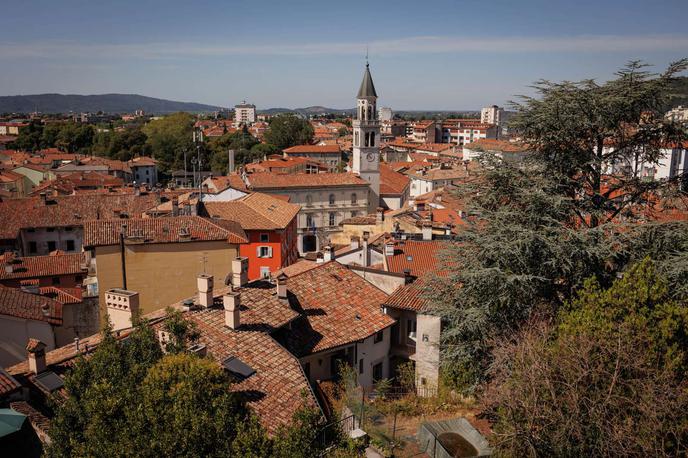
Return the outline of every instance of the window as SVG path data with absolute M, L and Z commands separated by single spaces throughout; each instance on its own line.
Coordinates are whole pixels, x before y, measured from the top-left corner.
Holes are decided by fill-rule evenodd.
M 374 343 L 379 343 L 383 341 L 384 331 L 379 331 L 375 334 L 374 339 Z
M 352 218 L 357 216 L 358 214 L 358 212 L 357 211 L 353 211 L 352 210 L 351 215 Z
M 37 243 L 34 241 L 30 241 L 29 244 L 28 249 L 30 254 L 34 254 L 37 253 Z
M 73 240 L 67 240 L 66 243 L 66 250 L 69 251 L 74 251 L 75 249 L 75 244 Z
M 260 258 L 271 258 L 272 256 L 272 248 L 267 246 L 259 246 L 257 252 L 257 256 Z
M 309 228 L 315 227 L 313 216 L 309 214 L 310 215 L 306 215 L 306 226 Z
M 373 366 L 373 381 L 376 382 L 382 379 L 383 377 L 383 365 L 381 361 Z
M 312 206 L 312 197 L 309 193 L 306 197 L 306 205 L 308 206 Z
M 351 204 L 353 205 L 357 204 L 357 197 L 356 193 L 352 193 L 351 196 Z
M 329 205 L 335 205 L 335 196 L 334 194 L 330 194 L 329 197 Z
M 56 250 L 56 242 L 54 241 L 48 241 L 47 244 L 49 253 Z
M 58 277 L 52 277 L 52 285 L 60 285 L 60 278 Z
M 360 359 L 359 362 L 359 374 L 363 374 L 364 370 L 364 359 Z
M 82 282 L 83 278 L 81 275 L 76 275 L 75 278 L 75 283 L 80 284 Z
M 265 266 L 261 266 L 260 271 L 260 277 L 263 279 L 269 279 L 270 277 L 270 268 Z
M 260 241 L 261 243 L 265 243 L 269 242 L 269 234 L 267 233 L 261 233 L 260 236 Z
M 329 215 L 329 226 L 335 226 L 336 224 L 336 213 L 332 212 L 330 212 Z

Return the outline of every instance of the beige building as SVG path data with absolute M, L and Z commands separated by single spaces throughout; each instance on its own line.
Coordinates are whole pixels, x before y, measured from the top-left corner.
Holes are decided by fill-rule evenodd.
M 222 282 L 231 272 L 231 261 L 239 255 L 238 244 L 247 242 L 246 235 L 238 224 L 230 222 L 216 222 L 195 216 L 178 216 L 180 217 L 89 221 L 84 224 L 84 248 L 89 250 L 96 273 L 101 306 L 105 303 L 104 294 L 108 289 L 121 288 L 137 291 L 140 296 L 140 309 L 143 314 L 159 309 L 193 294 L 196 289 L 196 276 L 203 272 L 213 275 Z
M 242 103 L 235 106 L 235 117 L 234 122 L 236 128 L 240 125 L 248 125 L 252 124 L 256 122 L 256 106 L 252 104 L 248 104 L 245 100 Z

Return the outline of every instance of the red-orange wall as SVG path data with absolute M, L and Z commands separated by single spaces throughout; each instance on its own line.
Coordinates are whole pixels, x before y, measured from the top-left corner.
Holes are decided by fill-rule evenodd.
M 269 267 L 272 273 L 296 261 L 298 255 L 296 243 L 297 239 L 296 232 L 296 217 L 286 229 L 278 231 L 271 231 L 249 230 L 245 231 L 250 243 L 240 244 L 240 255 L 248 258 L 249 271 L 248 272 L 249 280 L 254 280 L 260 278 L 260 273 L 261 267 Z M 258 246 L 268 246 L 272 248 L 272 258 L 258 258 Z M 260 243 L 260 234 L 269 234 L 269 241 L 266 243 Z

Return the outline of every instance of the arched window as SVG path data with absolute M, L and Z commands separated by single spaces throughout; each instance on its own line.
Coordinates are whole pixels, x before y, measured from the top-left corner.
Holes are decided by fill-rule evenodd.
M 331 227 L 336 225 L 336 213 L 332 212 L 330 212 L 329 215 L 329 226 L 331 226 Z
M 313 216 L 309 214 L 310 215 L 306 215 L 306 224 L 307 228 L 311 228 L 315 227 Z
M 356 193 L 352 193 L 351 196 L 351 204 L 357 204 L 357 197 Z
M 335 205 L 335 196 L 333 193 L 329 195 L 329 204 L 331 205 Z
M 370 134 L 370 142 L 369 146 L 375 146 L 375 134 L 376 133 L 372 132 Z
M 312 197 L 309 193 L 306 197 L 306 202 L 307 206 L 312 206 Z
M 371 120 L 372 118 L 372 112 L 371 108 L 373 108 L 369 105 L 368 104 L 367 111 L 367 120 Z

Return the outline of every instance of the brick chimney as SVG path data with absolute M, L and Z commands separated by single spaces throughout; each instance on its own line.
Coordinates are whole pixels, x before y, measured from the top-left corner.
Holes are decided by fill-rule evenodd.
M 223 296 L 223 305 L 225 313 L 225 325 L 230 329 L 235 330 L 240 327 L 240 317 L 241 295 L 240 291 L 230 291 Z
M 113 327 L 113 332 L 132 327 L 132 317 L 139 312 L 139 295 L 137 292 L 118 288 L 109 289 L 105 294 L 105 298 L 106 310 Z
M 212 307 L 213 303 L 213 276 L 208 274 L 199 274 L 197 278 L 198 296 L 198 301 L 199 305 L 205 308 Z
M 28 362 L 30 371 L 37 375 L 46 370 L 47 365 L 46 363 L 45 344 L 38 339 L 30 338 L 27 345 L 26 349 L 28 352 Z
M 243 286 L 248 282 L 248 257 L 236 257 L 232 262 L 232 285 L 235 289 Z
M 287 287 L 288 277 L 286 274 L 282 273 L 276 278 L 276 291 L 278 299 L 286 301 L 288 297 L 288 291 Z

